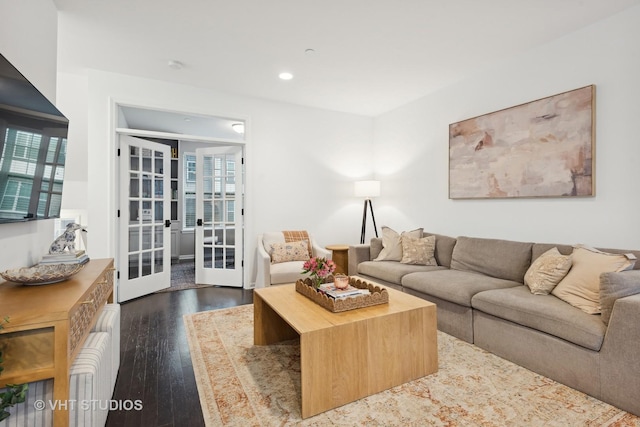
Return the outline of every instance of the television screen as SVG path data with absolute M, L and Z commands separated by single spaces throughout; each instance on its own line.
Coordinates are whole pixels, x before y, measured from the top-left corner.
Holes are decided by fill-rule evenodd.
M 68 119 L 19 72 L 4 56 L 0 55 L 0 223 L 51 218 L 58 218 L 60 213 L 67 144 Z

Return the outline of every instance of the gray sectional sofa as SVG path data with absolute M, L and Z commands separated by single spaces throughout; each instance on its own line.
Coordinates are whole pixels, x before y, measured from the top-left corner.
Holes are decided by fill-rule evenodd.
M 437 304 L 438 328 L 442 331 L 478 346 L 508 360 L 632 413 L 640 416 L 640 260 L 631 271 L 601 274 L 600 283 L 606 282 L 607 291 L 601 294 L 608 319 L 599 314 L 588 314 L 552 295 L 534 295 L 524 283 L 524 276 L 532 262 L 549 249 L 555 247 L 563 254 L 571 254 L 573 249 L 571 245 L 521 242 L 467 237 L 452 237 L 436 234 L 435 255 L 438 266 L 403 264 L 397 261 L 373 261 L 382 249 L 382 238 L 373 238 L 370 244 L 349 246 L 349 275 L 356 275 L 428 300 Z M 632 253 L 640 259 L 640 251 L 601 249 L 611 253 Z

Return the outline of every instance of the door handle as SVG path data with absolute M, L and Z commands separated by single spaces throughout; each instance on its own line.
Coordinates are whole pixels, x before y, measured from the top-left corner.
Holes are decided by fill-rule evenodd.
M 168 218 L 166 221 L 165 219 L 165 227 L 167 227 L 167 228 L 171 226 L 171 222 Z
M 197 219 L 197 226 L 202 226 L 203 224 L 203 223 L 202 219 Z

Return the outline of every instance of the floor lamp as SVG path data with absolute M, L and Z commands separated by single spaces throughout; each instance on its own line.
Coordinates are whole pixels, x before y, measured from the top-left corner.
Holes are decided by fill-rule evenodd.
M 368 181 L 356 181 L 354 189 L 355 197 L 364 197 L 364 204 L 362 222 L 360 243 L 363 244 L 365 243 L 366 226 L 367 208 L 370 208 L 376 238 L 378 235 L 374 213 L 372 205 L 371 198 L 380 196 L 380 181 L 370 180 Z

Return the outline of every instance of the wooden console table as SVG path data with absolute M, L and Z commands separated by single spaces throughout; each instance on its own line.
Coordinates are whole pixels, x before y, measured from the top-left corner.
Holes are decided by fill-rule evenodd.
M 54 284 L 35 286 L 26 286 L 9 282 L 0 282 L 0 316 L 9 318 L 9 323 L 5 324 L 0 336 L 0 343 L 4 358 L 4 370 L 0 376 L 0 388 L 9 384 L 27 383 L 52 378 L 54 382 L 53 399 L 64 406 L 54 410 L 54 426 L 67 426 L 69 422 L 68 411 L 64 404 L 69 399 L 69 372 L 72 364 L 106 302 L 113 302 L 113 259 L 96 259 L 87 263 L 81 271 L 66 281 Z

